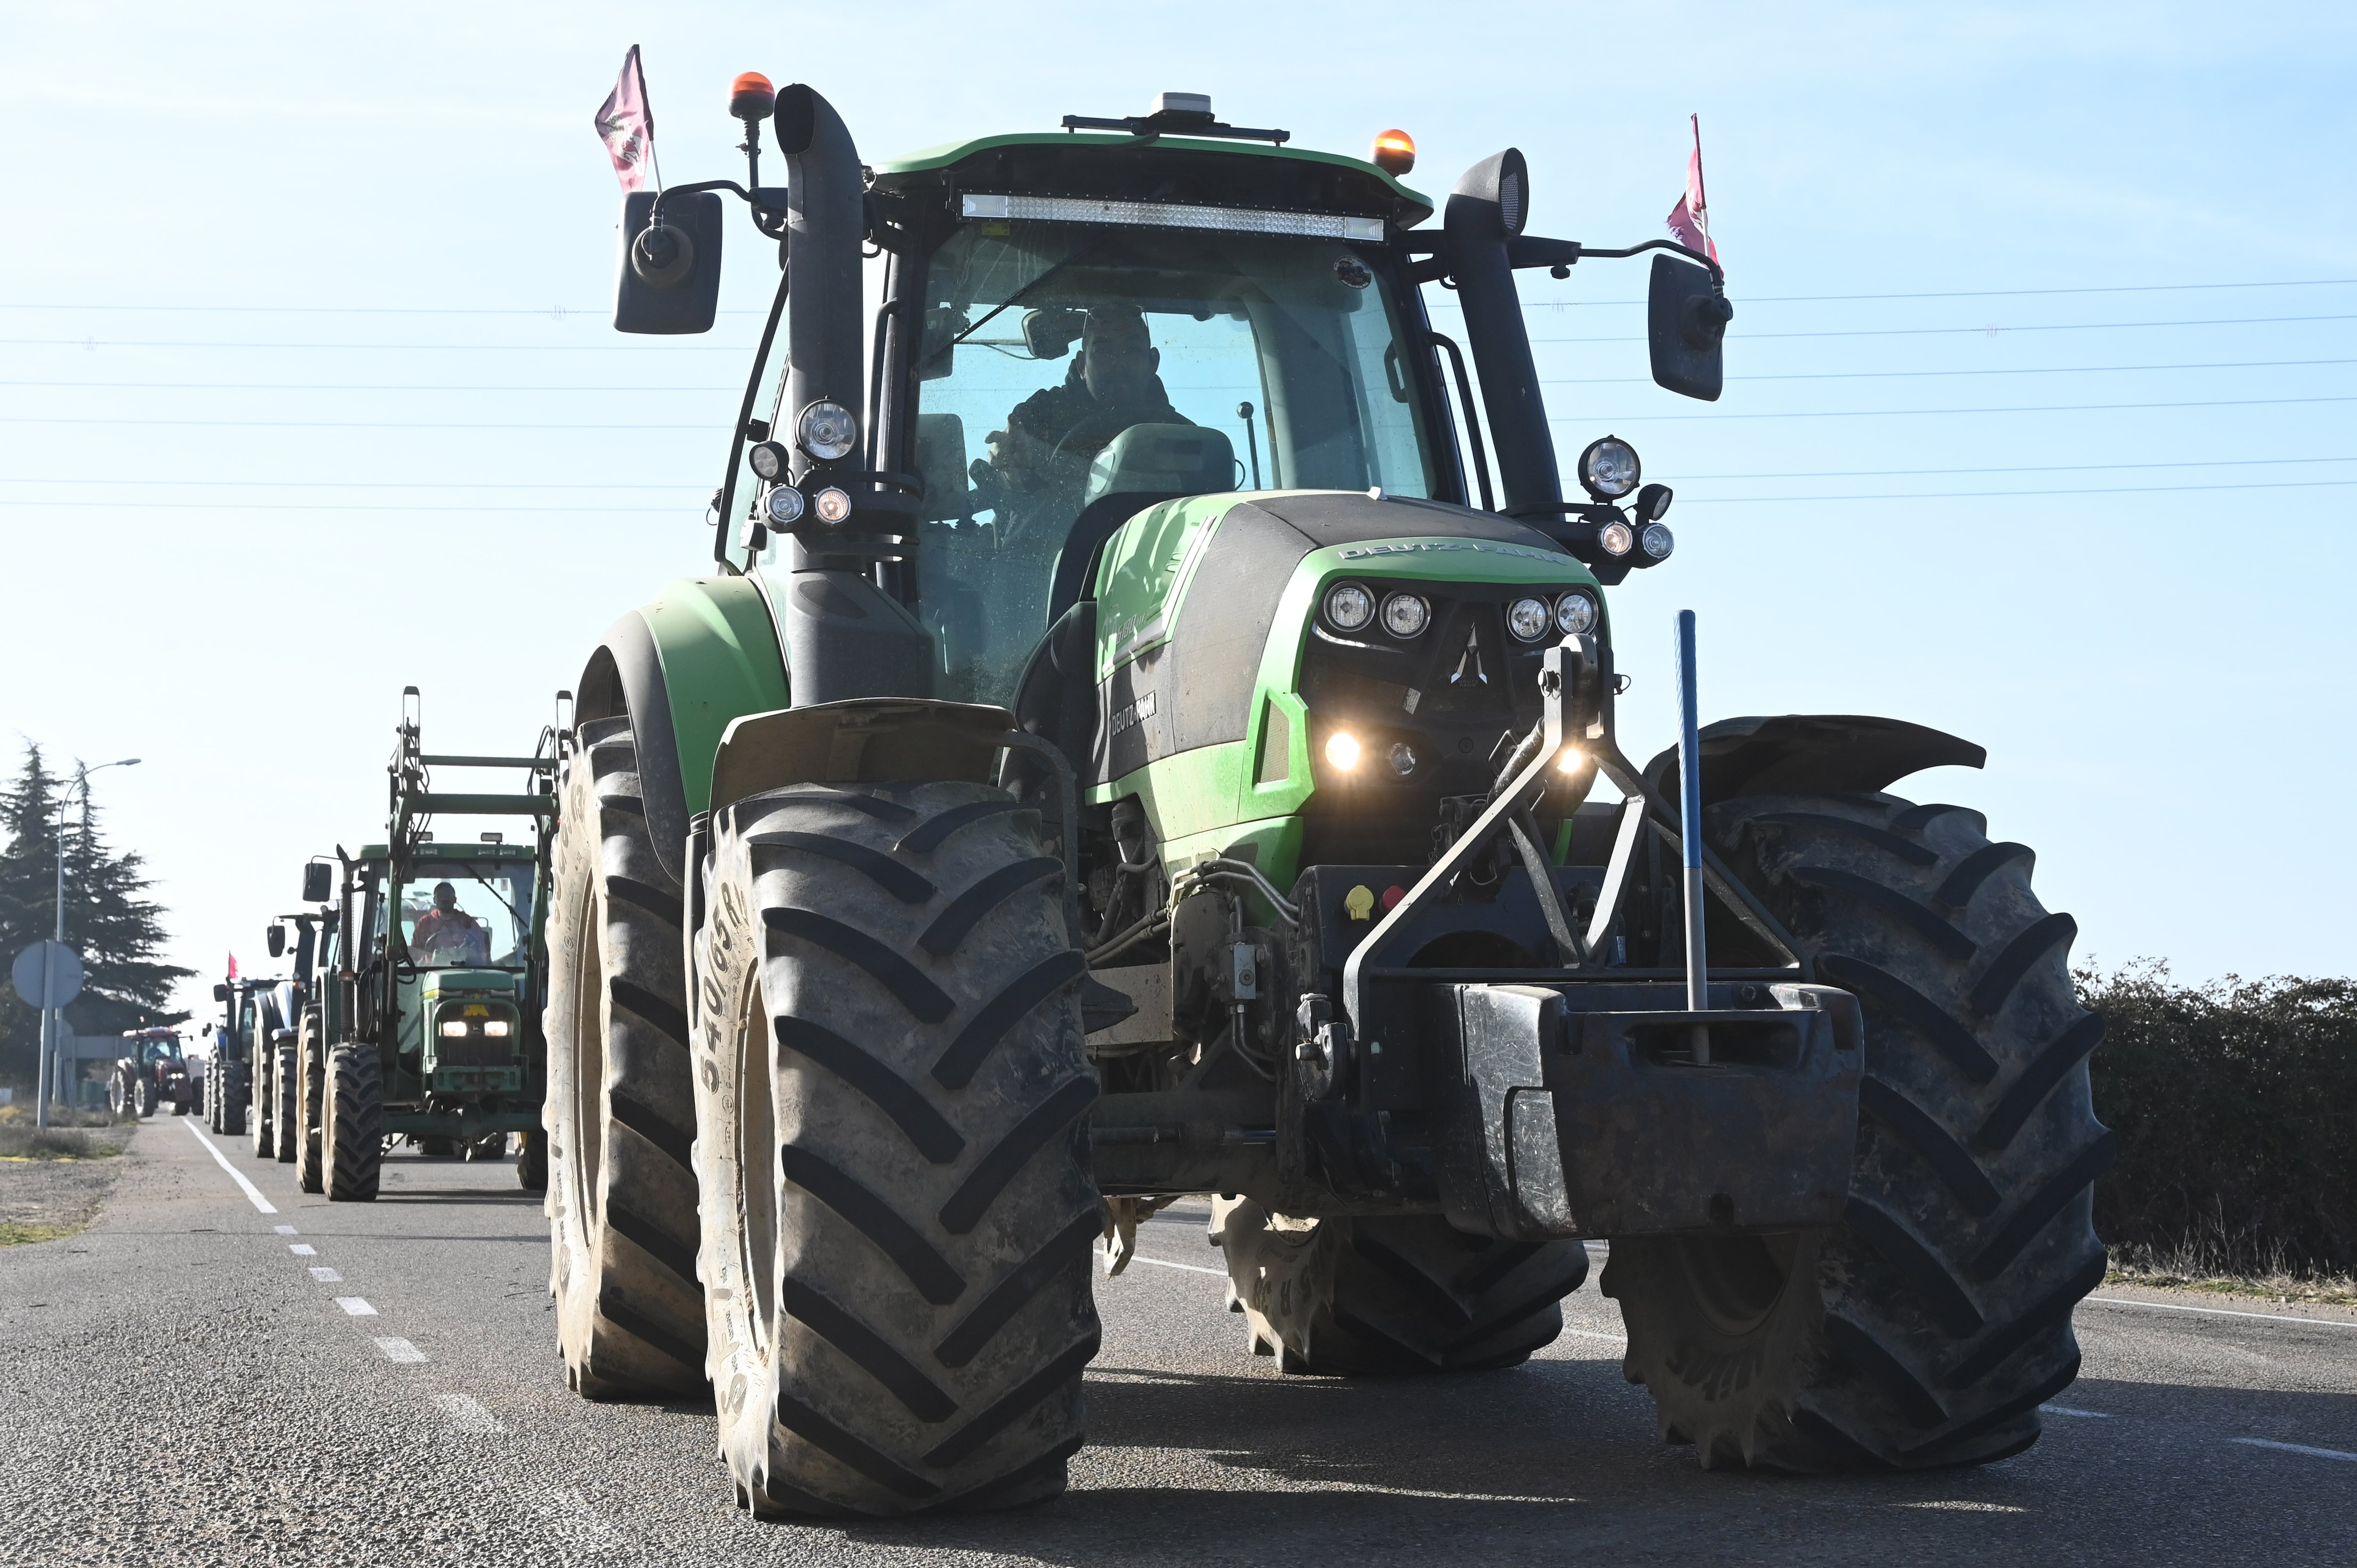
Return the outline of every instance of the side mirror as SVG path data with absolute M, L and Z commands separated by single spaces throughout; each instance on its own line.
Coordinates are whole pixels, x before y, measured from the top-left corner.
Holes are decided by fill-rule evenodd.
M 697 334 L 710 330 L 716 316 L 725 216 L 721 197 L 709 191 L 675 195 L 663 202 L 663 226 L 651 230 L 648 225 L 658 195 L 654 191 L 627 193 L 621 220 L 614 327 L 625 333 L 663 335 Z
M 1713 288 L 1707 269 L 1665 255 L 1656 255 L 1652 264 L 1649 297 L 1649 338 L 1652 376 L 1657 384 L 1676 393 L 1706 401 L 1717 401 L 1723 389 L 1723 340 L 1733 312 L 1731 305 Z
M 231 997 L 230 987 L 225 983 L 216 983 L 212 988 L 212 999 L 220 1003 L 227 1003 Z
M 266 928 L 265 940 L 269 956 L 274 959 L 283 956 L 285 949 L 285 935 L 283 924 L 274 923 Z
M 333 885 L 332 879 L 333 868 L 323 862 L 314 862 L 305 865 L 301 902 L 307 904 L 326 903 L 332 896 Z M 279 949 L 273 949 L 273 956 L 276 956 Z

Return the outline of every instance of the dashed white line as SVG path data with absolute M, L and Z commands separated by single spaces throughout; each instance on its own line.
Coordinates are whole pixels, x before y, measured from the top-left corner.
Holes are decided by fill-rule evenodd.
M 1129 1262 L 1135 1263 L 1142 1263 L 1176 1270 L 1213 1275 L 1223 1279 L 1227 1277 L 1227 1271 L 1166 1261 L 1146 1256 L 1141 1253 L 1133 1253 Z M 1101 1247 L 1096 1250 L 1098 1256 L 1103 1257 L 1104 1252 Z
M 2085 1301 L 2112 1305 L 2255 1319 L 2306 1326 L 2357 1330 L 2357 1321 L 2239 1311 L 2120 1298 L 2097 1297 L 2090 1295 Z
M 283 1236 L 291 1236 L 298 1234 L 296 1228 L 290 1225 L 280 1224 L 273 1227 L 274 1232 Z
M 2357 1463 L 2357 1453 L 2250 1437 L 2236 1437 L 2228 1440 L 2236 1444 L 2340 1461 Z
M 395 1337 L 379 1337 L 373 1341 L 390 1360 L 399 1363 L 424 1363 L 429 1359 L 405 1338 Z
M 292 1255 L 307 1257 L 317 1255 L 315 1247 L 307 1243 L 295 1243 L 289 1245 L 289 1251 Z
M 264 1214 L 274 1214 L 279 1212 L 263 1195 L 245 1175 L 237 1169 L 221 1151 L 193 1121 L 182 1121 L 180 1124 L 187 1128 L 208 1151 L 223 1170 L 231 1177 L 258 1211 Z
M 2039 1408 L 2041 1412 L 2073 1417 L 2095 1419 L 2111 1419 L 2110 1413 L 2050 1404 L 2041 1404 Z
M 1626 1339 L 1624 1335 L 1612 1334 L 1598 1331 L 1584 1330 L 1566 1326 L 1561 1331 L 1566 1335 L 1575 1337 L 1606 1341 L 1618 1345 L 1625 1345 Z
M 377 1310 L 362 1297 L 351 1296 L 334 1298 L 337 1304 L 347 1315 L 354 1316 L 377 1316 Z
M 432 1395 L 432 1403 L 460 1430 L 485 1435 L 503 1434 L 507 1430 L 504 1424 L 469 1396 L 457 1392 L 441 1392 Z
M 342 1277 L 337 1270 L 331 1267 L 314 1266 L 307 1271 L 315 1281 L 320 1283 L 341 1283 Z

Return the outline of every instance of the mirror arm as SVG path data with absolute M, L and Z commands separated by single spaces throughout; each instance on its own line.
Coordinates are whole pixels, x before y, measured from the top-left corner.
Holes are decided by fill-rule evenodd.
M 1627 259 L 1652 251 L 1667 251 L 1693 261 L 1709 271 L 1715 292 L 1724 293 L 1724 274 L 1719 264 L 1707 256 L 1672 240 L 1652 240 L 1628 248 L 1606 249 L 1587 247 L 1576 242 L 1555 241 L 1523 235 L 1508 242 L 1510 263 L 1516 269 L 1575 264 L 1580 258 Z

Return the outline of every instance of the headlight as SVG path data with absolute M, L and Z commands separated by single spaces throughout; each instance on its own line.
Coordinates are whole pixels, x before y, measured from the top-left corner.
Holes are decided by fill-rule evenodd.
M 1374 601 L 1367 589 L 1357 584 L 1344 583 L 1329 590 L 1324 600 L 1324 612 L 1329 624 L 1341 631 L 1355 631 L 1366 626 L 1374 612 Z
M 468 1033 L 468 1025 L 462 1020 L 447 1020 L 439 1025 L 439 1033 L 446 1037 L 462 1037 Z
M 790 456 L 785 446 L 776 441 L 763 441 L 753 446 L 748 451 L 748 463 L 755 475 L 766 481 L 778 481 L 784 478 L 788 470 Z
M 1635 532 L 1626 521 L 1615 521 L 1606 524 L 1598 531 L 1598 544 L 1609 556 L 1618 557 L 1625 555 L 1636 545 Z
M 1593 629 L 1599 618 L 1596 599 L 1583 591 L 1574 590 L 1563 596 L 1556 603 L 1555 619 L 1558 630 L 1566 635 L 1584 634 Z
M 1361 748 L 1357 738 L 1347 732 L 1336 731 L 1329 736 L 1325 747 L 1327 761 L 1337 769 L 1346 771 L 1355 768 L 1361 759 Z
M 1665 524 L 1656 522 L 1648 525 L 1642 532 L 1640 542 L 1645 554 L 1656 561 L 1667 559 L 1674 549 L 1674 540 L 1672 532 Z
M 1581 484 L 1598 500 L 1615 500 L 1631 493 L 1637 487 L 1641 475 L 1641 463 L 1632 446 L 1617 437 L 1609 435 L 1591 443 L 1582 453 L 1577 468 Z
M 1508 608 L 1506 617 L 1509 628 L 1517 639 L 1528 642 L 1541 640 L 1545 635 L 1554 616 L 1551 608 L 1544 601 L 1533 597 L 1523 597 L 1513 601 Z
M 822 399 L 802 409 L 797 423 L 797 439 L 802 449 L 816 460 L 832 462 L 849 455 L 857 441 L 857 423 L 855 415 L 842 404 Z
M 822 521 L 831 525 L 839 524 L 848 518 L 852 510 L 852 501 L 847 493 L 838 488 L 830 486 L 819 491 L 812 501 L 812 509 Z
M 1387 753 L 1387 761 L 1396 776 L 1405 777 L 1414 771 L 1418 760 L 1414 748 L 1405 742 L 1398 742 L 1390 746 Z
M 1392 595 L 1383 603 L 1382 617 L 1383 627 L 1393 635 L 1405 639 L 1418 636 L 1429 621 L 1429 607 L 1425 599 L 1415 595 L 1401 593 Z
M 505 1020 L 490 1020 L 483 1025 L 484 1032 L 490 1037 L 505 1037 L 510 1034 L 511 1028 L 510 1023 Z
M 780 485 L 770 490 L 766 498 L 764 510 L 770 524 L 780 527 L 790 526 L 801 519 L 806 509 L 806 501 L 801 491 L 791 486 Z

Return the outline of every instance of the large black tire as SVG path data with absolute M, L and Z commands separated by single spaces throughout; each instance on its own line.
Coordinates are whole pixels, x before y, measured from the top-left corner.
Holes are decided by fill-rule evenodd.
M 1061 861 L 1041 854 L 1036 817 L 995 788 L 939 781 L 896 787 L 797 787 L 743 800 L 715 821 L 696 950 L 698 1165 L 705 1196 L 702 1261 L 721 1444 L 743 1502 L 756 1512 L 887 1516 L 931 1509 L 1009 1507 L 1060 1494 L 1082 1434 L 1082 1373 L 1100 1344 L 1088 1262 L 1102 1208 L 1089 1169 L 1086 1116 L 1100 1084 L 1083 1052 L 1079 993 L 1087 967 L 1066 926 Z
M 328 1044 L 321 1036 L 317 1015 L 307 1013 L 300 1026 L 297 1047 L 296 1079 L 300 1092 L 296 1119 L 296 1172 L 298 1188 L 307 1194 L 325 1191 L 324 1108 Z
M 551 988 L 545 1016 L 549 1087 L 544 1109 L 550 1173 L 545 1208 L 552 1228 L 552 1291 L 570 1386 L 588 1397 L 697 1392 L 705 1388 L 705 1313 L 696 1271 L 697 1192 L 691 1151 L 696 1134 L 683 969 L 680 894 L 655 857 L 641 801 L 634 746 L 627 719 L 587 721 L 564 775 L 549 934 Z
M 291 1041 L 275 1046 L 271 1052 L 272 1071 L 271 1089 L 273 1154 L 278 1163 L 294 1164 L 296 1158 L 299 1093 L 297 1043 Z
M 241 1136 L 245 1133 L 247 1122 L 246 1098 L 232 1070 L 224 1065 L 218 1081 L 219 1102 L 213 1112 L 218 1117 L 218 1130 L 225 1136 Z
M 372 1201 L 378 1197 L 383 1148 L 382 1068 L 376 1047 L 348 1042 L 335 1045 L 328 1055 L 324 1088 L 325 1114 L 322 1141 L 326 1194 L 331 1201 Z
M 204 1116 L 209 1130 L 217 1134 L 224 1133 L 223 1112 L 225 1098 L 221 1087 L 222 1066 L 217 1056 L 208 1059 L 203 1077 L 202 1101 Z
M 1436 1216 L 1299 1220 L 1274 1218 L 1253 1199 L 1216 1201 L 1211 1230 L 1227 1262 L 1232 1306 L 1247 1319 L 1247 1345 L 1254 1354 L 1277 1356 L 1284 1371 L 1358 1377 L 1481 1370 L 1515 1366 L 1560 1336 L 1561 1301 L 1586 1279 L 1588 1257 L 1581 1242 L 1520 1243 L 1464 1234 Z
M 108 1103 L 111 1113 L 118 1119 L 135 1117 L 137 1107 L 136 1090 L 131 1078 L 122 1064 L 118 1064 L 108 1079 Z
M 2039 1406 L 2070 1384 L 2080 1364 L 2071 1310 L 2104 1277 L 2106 1257 L 2091 1226 L 2091 1184 L 2113 1156 L 2113 1138 L 2091 1109 L 2085 1058 L 2104 1030 L 2101 1017 L 2079 1007 L 2066 963 L 2074 922 L 2040 908 L 2029 886 L 2030 851 L 2018 843 L 1989 844 L 1977 812 L 1878 795 L 1740 797 L 1710 809 L 1706 828 L 1727 861 L 1814 959 L 1820 979 L 1858 994 L 1867 1021 L 1867 1072 L 1847 1219 L 1831 1231 L 1761 1239 L 1626 1239 L 1614 1242 L 1602 1287 L 1620 1302 L 1629 1338 L 1625 1372 L 1654 1393 L 1663 1437 L 1696 1444 L 1703 1464 L 1794 1470 L 1905 1469 L 1992 1462 L 2028 1448 L 2040 1434 Z
M 158 1107 L 158 1091 L 151 1071 L 142 1070 L 137 1076 L 135 1089 L 136 1113 L 140 1119 L 152 1118 Z
M 276 1054 L 274 1048 L 265 1045 L 258 1047 L 254 1054 L 253 1075 L 247 1090 L 251 1102 L 249 1125 L 253 1153 L 258 1159 L 275 1159 L 277 1147 L 276 1130 L 274 1117 L 275 1095 L 274 1065 Z

